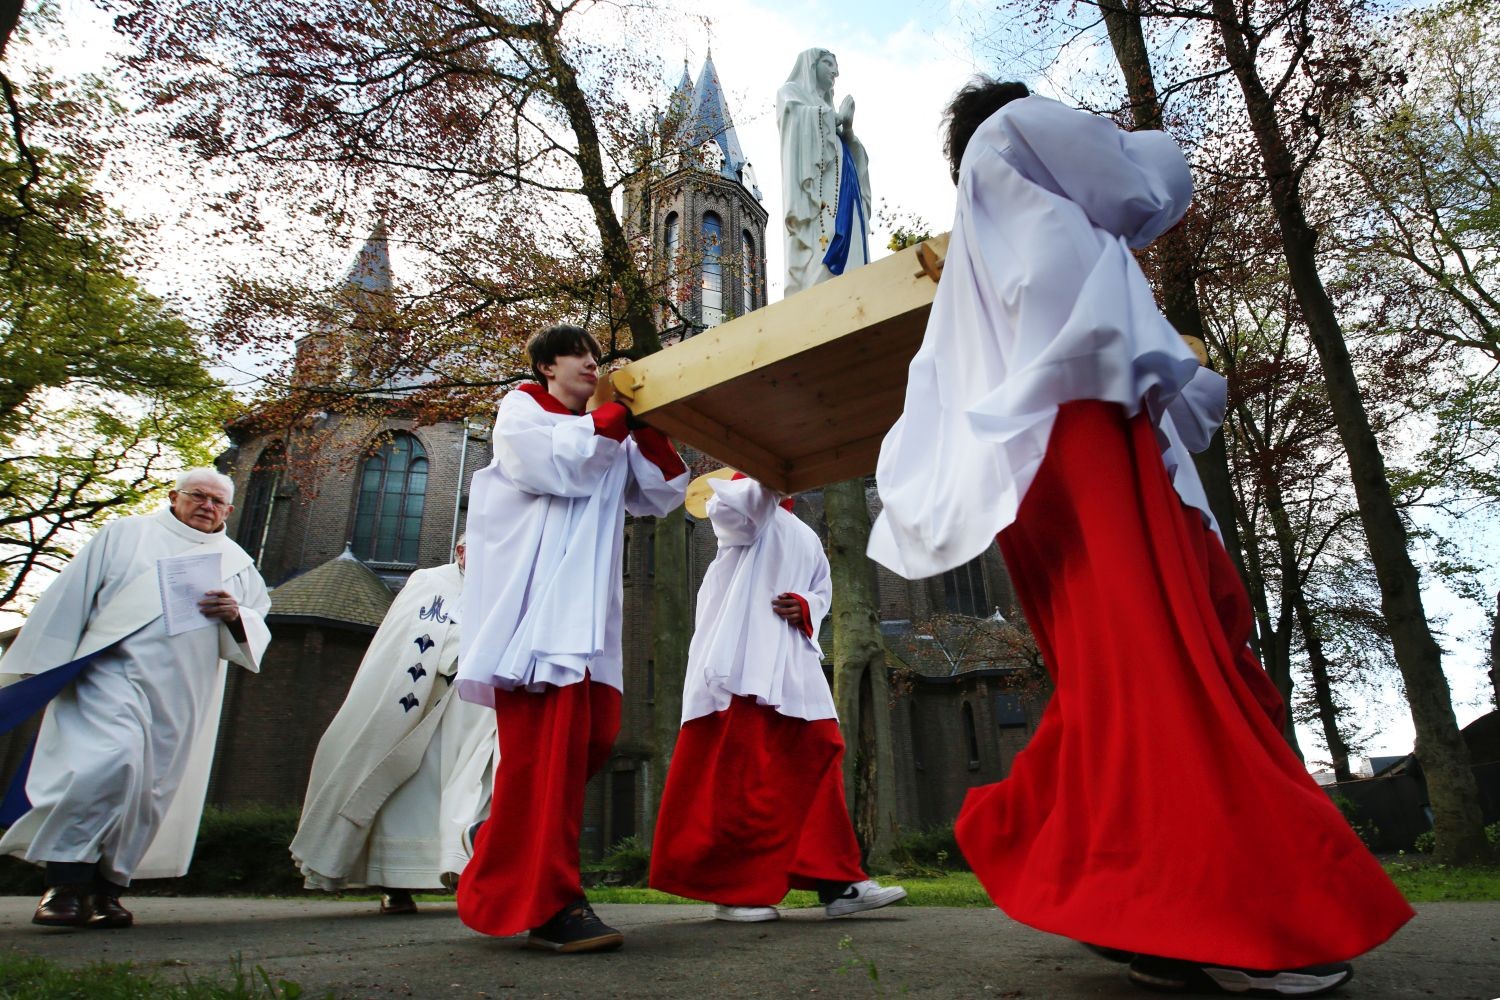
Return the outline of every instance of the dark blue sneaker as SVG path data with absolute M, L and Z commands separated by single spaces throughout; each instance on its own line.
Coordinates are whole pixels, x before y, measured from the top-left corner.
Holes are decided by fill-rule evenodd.
M 581 897 L 564 907 L 543 925 L 530 931 L 524 947 L 563 953 L 578 953 L 619 949 L 623 943 L 623 933 L 605 924 L 595 915 L 586 899 Z

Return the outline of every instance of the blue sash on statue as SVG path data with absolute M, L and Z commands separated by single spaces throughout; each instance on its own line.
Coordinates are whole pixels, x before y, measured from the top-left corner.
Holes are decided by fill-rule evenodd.
M 835 231 L 822 262 L 833 275 L 841 275 L 846 266 L 855 231 L 855 216 L 858 215 L 858 237 L 864 252 L 863 257 L 865 262 L 869 261 L 867 238 L 867 226 L 863 211 L 862 198 L 855 162 L 847 142 L 840 138 L 842 153 L 838 198 L 835 216 Z
M 0 734 L 7 733 L 19 727 L 44 707 L 79 676 L 102 649 L 40 674 L 33 675 L 0 689 Z M 32 807 L 25 791 L 25 786 L 37 741 L 33 735 L 25 755 L 0 804 L 0 828 L 11 825 Z

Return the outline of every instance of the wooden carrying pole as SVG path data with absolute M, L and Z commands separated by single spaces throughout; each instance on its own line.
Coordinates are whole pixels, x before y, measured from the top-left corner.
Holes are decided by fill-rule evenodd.
M 902 411 L 909 363 L 921 342 L 949 238 L 943 234 L 709 330 L 617 370 L 611 378 L 617 395 L 637 416 L 687 444 L 787 495 L 874 472 L 881 440 Z

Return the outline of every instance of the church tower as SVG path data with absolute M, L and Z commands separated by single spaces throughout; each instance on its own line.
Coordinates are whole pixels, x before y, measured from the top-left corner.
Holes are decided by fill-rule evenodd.
M 684 64 L 683 76 L 646 150 L 640 179 L 625 189 L 625 223 L 629 234 L 649 240 L 653 275 L 666 284 L 673 305 L 665 309 L 660 321 L 664 344 L 689 336 L 766 304 L 766 228 L 768 216 L 750 164 L 739 142 L 710 52 L 694 84 Z

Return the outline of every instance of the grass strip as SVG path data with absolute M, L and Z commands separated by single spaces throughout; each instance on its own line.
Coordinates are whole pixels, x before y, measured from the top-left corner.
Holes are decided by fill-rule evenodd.
M 247 971 L 239 958 L 232 960 L 227 980 L 192 979 L 162 970 L 141 969 L 129 963 L 101 963 L 80 967 L 69 967 L 19 952 L 0 952 L 0 1000 L 312 1000 L 298 984 L 287 980 L 273 980 L 259 965 Z

